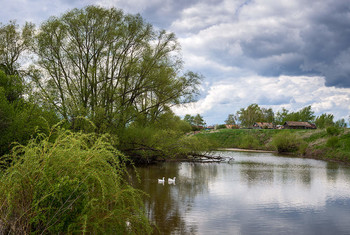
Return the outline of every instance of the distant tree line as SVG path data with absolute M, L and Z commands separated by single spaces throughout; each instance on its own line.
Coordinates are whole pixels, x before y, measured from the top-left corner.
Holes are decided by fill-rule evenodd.
M 201 114 L 196 114 L 195 116 L 189 115 L 191 114 L 186 114 L 183 120 L 189 124 L 192 128 L 192 130 L 198 130 L 202 128 L 206 125 L 206 121 L 205 123 L 203 116 L 199 115 Z
M 318 128 L 326 128 L 330 126 L 343 127 L 347 126 L 345 119 L 334 121 L 334 114 L 322 114 L 316 117 L 314 114 L 314 112 L 310 106 L 305 107 L 295 112 L 291 112 L 285 108 L 284 108 L 276 113 L 270 108 L 262 108 L 257 104 L 252 104 L 245 108 L 242 108 L 234 114 L 229 114 L 225 122 L 228 125 L 234 125 L 239 124 L 244 127 L 252 127 L 255 122 L 264 122 L 273 123 L 277 125 L 283 125 L 287 121 L 294 121 L 315 123 Z

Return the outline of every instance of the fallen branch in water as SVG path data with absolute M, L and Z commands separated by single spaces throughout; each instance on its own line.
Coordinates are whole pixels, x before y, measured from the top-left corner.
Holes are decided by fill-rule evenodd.
M 225 158 L 220 156 L 215 156 L 207 154 L 199 154 L 195 153 L 188 156 L 186 157 L 188 158 L 183 161 L 195 162 L 208 163 L 217 163 L 225 161 Z

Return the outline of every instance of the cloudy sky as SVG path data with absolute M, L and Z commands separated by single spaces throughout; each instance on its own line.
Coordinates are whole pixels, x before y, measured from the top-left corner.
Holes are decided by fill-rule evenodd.
M 202 92 L 198 102 L 174 110 L 179 115 L 201 113 L 208 124 L 223 123 L 227 115 L 251 104 L 256 103 L 263 107 L 270 107 L 277 111 L 284 107 L 292 111 L 296 111 L 306 106 L 311 105 L 316 114 L 331 113 L 335 115 L 335 119 L 348 118 L 350 113 L 350 0 L 278 0 L 123 0 L 56 0 L 52 1 L 42 0 L 0 0 L 0 22 L 5 23 L 14 18 L 19 23 L 30 21 L 39 24 L 52 15 L 58 16 L 70 9 L 91 4 L 120 8 L 129 13 L 139 13 L 149 22 L 158 28 L 167 30 L 175 33 L 182 47 L 182 55 L 185 62 L 185 69 L 200 73 L 205 77 L 202 86 Z

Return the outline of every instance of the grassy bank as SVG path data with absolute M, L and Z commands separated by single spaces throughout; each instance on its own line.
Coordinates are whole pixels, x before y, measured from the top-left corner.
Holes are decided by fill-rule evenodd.
M 213 148 L 238 148 L 260 150 L 265 150 L 276 151 L 282 153 L 287 153 L 307 157 L 328 160 L 335 160 L 350 163 L 350 129 L 345 129 L 327 128 L 329 129 L 305 130 L 275 130 L 239 129 L 225 129 L 214 131 L 203 131 L 196 136 L 213 144 Z

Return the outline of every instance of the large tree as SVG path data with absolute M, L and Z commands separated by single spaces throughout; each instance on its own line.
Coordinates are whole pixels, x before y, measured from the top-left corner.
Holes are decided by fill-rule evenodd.
M 322 114 L 316 118 L 315 123 L 318 128 L 323 129 L 321 128 L 326 128 L 330 126 L 333 126 L 334 124 L 334 116 L 333 114 L 329 114 L 323 113 L 325 114 Z
M 19 75 L 20 63 L 18 62 L 32 46 L 33 42 L 34 29 L 34 25 L 30 23 L 27 23 L 20 29 L 19 25 L 14 21 L 10 21 L 7 25 L 0 25 L 0 67 L 6 74 L 11 75 Z
M 264 120 L 264 116 L 262 111 L 258 104 L 250 104 L 246 109 L 242 108 L 238 111 L 237 112 L 238 118 L 242 126 L 249 127 L 253 126 L 254 122 L 259 122 Z
M 274 115 L 275 116 L 273 111 L 272 108 L 263 108 L 261 109 L 263 116 L 263 120 L 261 121 L 266 122 L 267 122 L 271 123 L 275 121 Z
M 59 17 L 53 17 L 43 23 L 36 38 L 36 52 L 38 59 L 37 64 L 40 68 L 33 75 L 34 80 L 39 87 L 44 101 L 52 105 L 65 118 L 74 122 L 76 117 L 81 116 L 91 118 L 99 127 L 103 126 L 123 128 L 128 124 L 136 120 L 142 120 L 150 122 L 156 120 L 163 111 L 167 110 L 172 105 L 191 101 L 199 83 L 200 76 L 191 72 L 181 75 L 181 67 L 182 63 L 178 55 L 179 47 L 174 34 L 155 30 L 138 15 L 126 15 L 121 11 L 114 8 L 109 9 L 93 6 L 89 6 L 82 9 L 75 9 Z
M 226 120 L 225 121 L 226 125 L 236 125 L 237 116 L 233 114 L 229 114 Z
M 313 112 L 311 106 L 306 106 L 308 107 L 305 107 L 296 112 L 288 112 L 290 111 L 282 107 L 282 110 L 277 112 L 276 117 L 276 122 L 280 124 L 282 124 L 287 121 L 292 121 L 309 122 L 313 122 L 315 119 L 314 110 Z
M 196 114 L 198 115 L 194 116 L 193 121 L 194 121 L 194 125 L 198 126 L 202 126 L 206 125 L 206 121 L 205 123 L 203 116 L 199 115 L 201 114 Z

